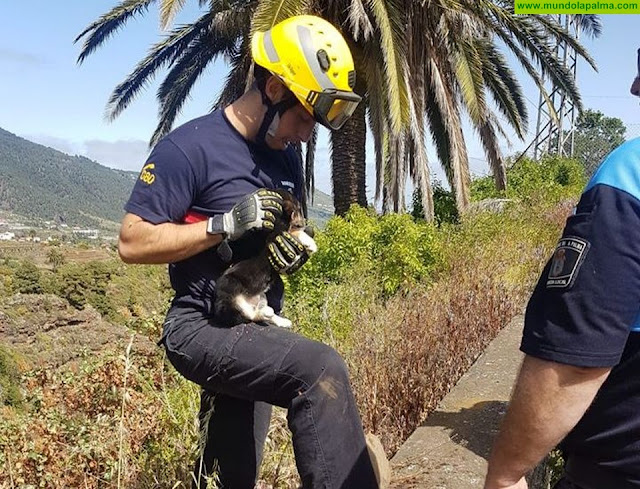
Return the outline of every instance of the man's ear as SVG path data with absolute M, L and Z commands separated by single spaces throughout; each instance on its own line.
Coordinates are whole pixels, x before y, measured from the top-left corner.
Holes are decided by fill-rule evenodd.
M 285 88 L 281 81 L 274 75 L 270 75 L 266 81 L 265 90 L 266 94 L 272 103 L 276 103 L 280 101 L 284 97 Z

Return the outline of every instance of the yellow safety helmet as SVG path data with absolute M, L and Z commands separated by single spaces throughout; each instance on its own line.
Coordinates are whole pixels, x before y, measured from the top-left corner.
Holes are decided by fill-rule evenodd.
M 265 32 L 256 32 L 252 39 L 252 56 L 255 63 L 263 67 L 279 78 L 316 120 L 330 129 L 339 129 L 353 113 L 362 98 L 353 92 L 356 77 L 352 55 L 346 42 L 339 31 L 324 19 L 309 15 L 291 17 L 277 24 Z

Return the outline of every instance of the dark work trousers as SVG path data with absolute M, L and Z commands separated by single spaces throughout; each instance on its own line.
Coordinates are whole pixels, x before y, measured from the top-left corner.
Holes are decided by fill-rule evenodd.
M 270 404 L 288 408 L 288 425 L 292 433 L 296 464 L 304 489 L 376 489 L 377 485 L 366 447 L 363 430 L 344 361 L 335 350 L 321 343 L 310 340 L 287 329 L 250 323 L 227 328 L 218 326 L 198 311 L 173 306 L 165 322 L 162 341 L 166 348 L 168 358 L 180 374 L 203 387 L 206 392 L 214 395 L 214 408 L 208 423 L 208 436 L 202 462 L 196 463 L 196 474 L 211 473 L 215 460 L 221 485 L 225 489 L 254 489 L 270 416 Z M 204 393 L 200 416 L 203 421 L 211 396 Z

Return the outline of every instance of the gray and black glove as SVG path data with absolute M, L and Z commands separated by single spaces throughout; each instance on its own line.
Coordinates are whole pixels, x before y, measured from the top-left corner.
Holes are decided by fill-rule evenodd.
M 214 234 L 224 233 L 228 241 L 235 241 L 251 230 L 273 230 L 276 219 L 282 214 L 282 198 L 278 193 L 267 189 L 260 189 L 248 195 L 239 202 L 227 213 L 209 218 L 207 233 Z
M 275 239 L 268 246 L 268 255 L 270 263 L 274 270 L 278 273 L 290 274 L 296 272 L 308 260 L 309 255 L 306 249 L 303 245 L 296 237 L 285 231 L 275 237 Z

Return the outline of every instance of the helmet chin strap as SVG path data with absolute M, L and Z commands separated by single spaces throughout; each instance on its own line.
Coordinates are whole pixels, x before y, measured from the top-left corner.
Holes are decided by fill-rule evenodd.
M 266 136 L 268 135 L 274 137 L 278 128 L 282 114 L 294 106 L 297 102 L 294 96 L 288 97 L 274 104 L 266 94 L 266 80 L 262 80 L 258 85 L 259 90 L 262 98 L 262 102 L 267 108 L 260 127 L 256 136 L 256 143 L 260 145 L 266 145 Z

